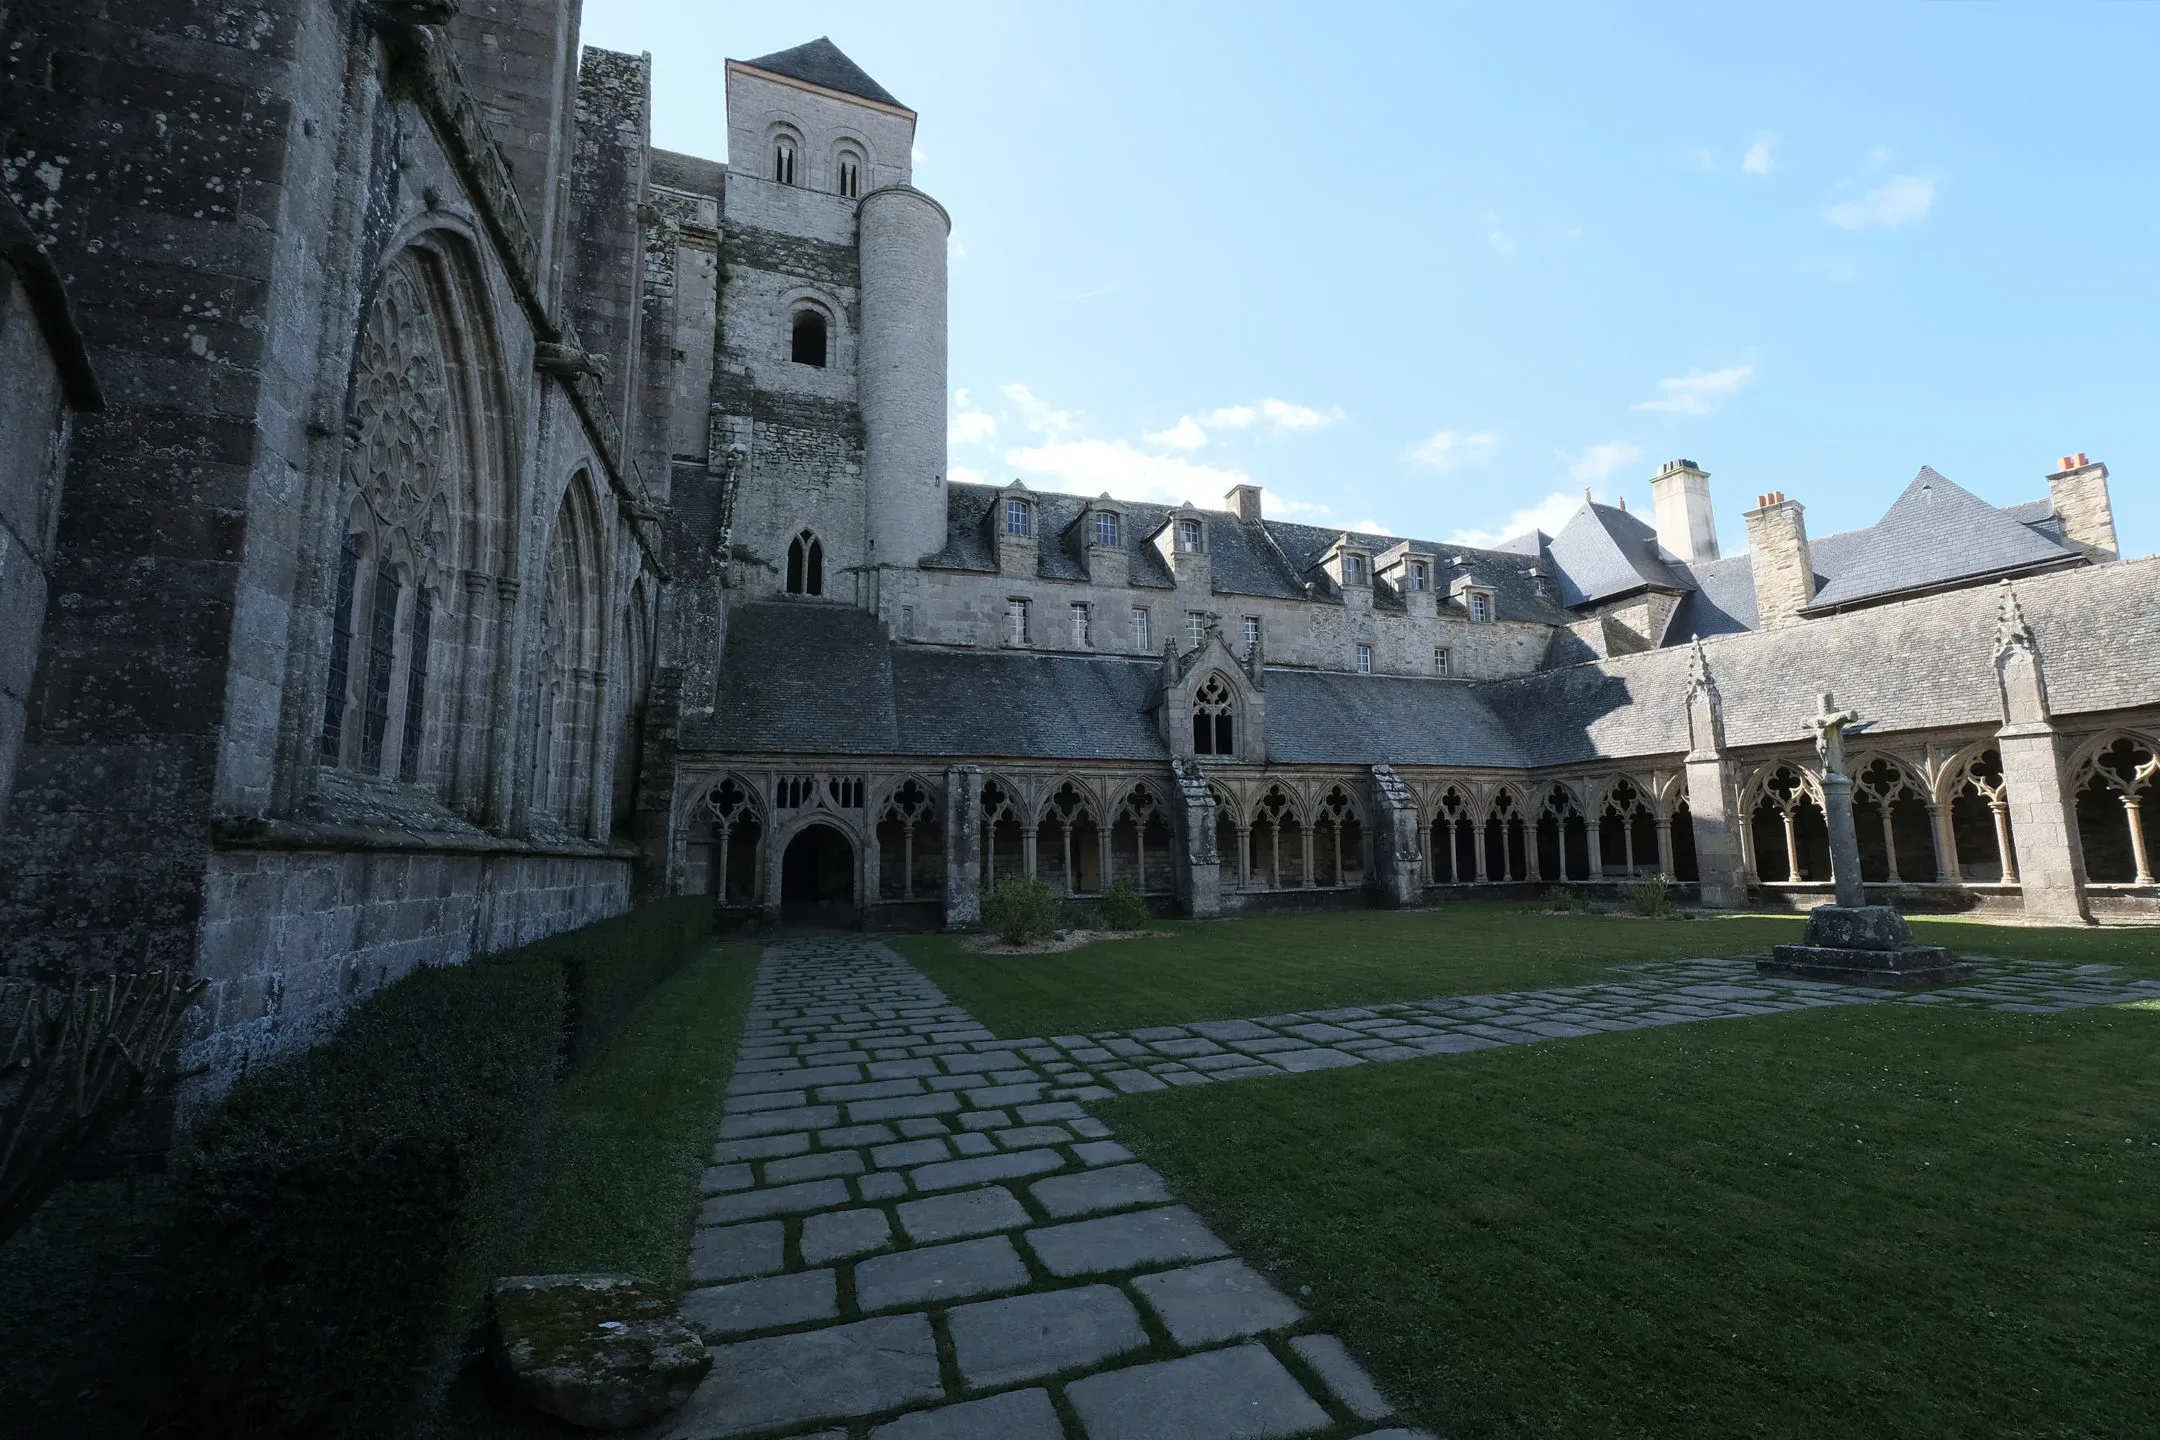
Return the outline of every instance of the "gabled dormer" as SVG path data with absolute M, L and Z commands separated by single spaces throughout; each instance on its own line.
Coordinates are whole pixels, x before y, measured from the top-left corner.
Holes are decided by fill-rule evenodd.
M 1496 588 L 1470 573 L 1460 573 L 1449 584 L 1449 599 L 1470 622 L 1476 624 L 1495 623 L 1499 618 Z
M 1190 505 L 1181 505 L 1170 510 L 1159 527 L 1147 537 L 1173 575 L 1180 590 L 1206 594 L 1212 589 L 1209 519 L 1206 513 Z
M 1409 541 L 1399 541 L 1379 553 L 1374 559 L 1375 576 L 1393 589 L 1411 615 L 1429 617 L 1436 614 L 1438 563 L 1436 554 Z
M 1016 479 L 996 492 L 982 519 L 986 541 L 998 558 L 1000 575 L 1033 578 L 1040 570 L 1039 534 L 1043 512 L 1038 499 L 1020 480 Z
M 1219 629 L 1211 626 L 1201 644 L 1184 650 L 1174 641 L 1165 645 L 1158 717 L 1163 740 L 1173 759 L 1196 759 L 1202 762 L 1261 763 L 1265 761 L 1265 698 L 1256 659 L 1250 668 L 1233 654 Z
M 1091 583 L 1121 587 L 1129 585 L 1132 535 L 1132 519 L 1129 507 L 1104 493 L 1089 503 L 1067 527 L 1062 538 L 1069 552 L 1078 560 Z

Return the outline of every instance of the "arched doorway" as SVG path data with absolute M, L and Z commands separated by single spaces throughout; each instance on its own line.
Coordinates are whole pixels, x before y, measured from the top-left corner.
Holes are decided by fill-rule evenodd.
M 846 836 L 832 826 L 820 823 L 807 826 L 789 842 L 781 859 L 781 896 L 783 919 L 794 922 L 852 924 L 856 921 L 854 848 Z

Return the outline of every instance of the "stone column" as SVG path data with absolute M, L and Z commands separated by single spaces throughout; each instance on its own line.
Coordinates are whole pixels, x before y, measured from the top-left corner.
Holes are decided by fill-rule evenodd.
M 2125 794 L 2122 799 L 2135 865 L 2135 885 L 2152 885 L 2154 881 L 2141 824 L 2141 800 L 2135 795 Z
M 2002 884 L 2018 883 L 2019 877 L 2008 819 L 2008 807 L 2001 798 L 1991 798 L 1989 804 L 1997 840 Z
M 1602 852 L 1601 819 L 1596 821 L 1586 816 L 1583 820 L 1588 868 L 1588 881 L 1595 883 L 1603 880 L 1604 868 Z M 1564 830 L 1563 826 L 1562 857 L 1562 869 L 1564 874 L 1566 868 L 1565 861 Z
M 946 873 L 945 880 L 944 925 L 947 930 L 970 929 L 981 921 L 981 770 L 975 765 L 956 765 L 947 768 L 944 824 Z
M 1860 860 L 1851 801 L 1851 780 L 1841 773 L 1831 770 L 1822 780 L 1836 904 L 1842 907 L 1857 907 L 1866 904 L 1860 871 Z
M 1654 821 L 1656 838 L 1658 873 L 1671 878 L 1675 870 L 1672 847 L 1672 822 L 1669 817 L 1660 816 Z
M 1886 854 L 1886 877 L 1889 883 L 1900 884 L 1902 880 L 1895 848 L 1895 837 L 1893 819 L 1893 805 L 1886 802 L 1881 808 L 1880 823 Z
M 1931 803 L 1928 808 L 1936 855 L 1936 876 L 1938 883 L 1960 883 L 1961 869 L 1955 837 L 1951 804 Z

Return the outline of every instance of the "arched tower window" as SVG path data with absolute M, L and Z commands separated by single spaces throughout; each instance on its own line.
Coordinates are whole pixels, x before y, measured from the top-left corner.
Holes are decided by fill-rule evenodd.
M 787 136 L 780 136 L 774 142 L 773 178 L 780 183 L 793 186 L 796 182 L 796 164 L 797 152 L 794 140 Z
M 844 151 L 839 155 L 836 167 L 836 191 L 842 198 L 859 198 L 861 193 L 862 161 L 854 152 Z
M 791 334 L 791 358 L 796 363 L 821 368 L 827 366 L 828 342 L 827 326 L 823 315 L 812 309 L 804 309 L 796 312 L 793 318 Z
M 822 595 L 823 556 L 821 543 L 811 531 L 804 530 L 790 543 L 787 566 L 786 591 L 791 594 Z
M 1234 703 L 1231 691 L 1218 673 L 1210 676 L 1195 695 L 1192 710 L 1195 754 L 1201 755 L 1230 756 L 1235 754 L 1234 735 Z

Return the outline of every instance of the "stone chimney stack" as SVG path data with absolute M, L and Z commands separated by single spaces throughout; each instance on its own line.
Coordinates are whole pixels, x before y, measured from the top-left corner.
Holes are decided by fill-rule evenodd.
M 2054 514 L 2060 519 L 2066 539 L 2102 560 L 2115 560 L 2119 554 L 2107 482 L 2109 473 L 2103 462 L 2090 462 L 2082 451 L 2074 455 L 2061 457 L 2058 470 L 2047 476 Z
M 1803 618 L 1801 612 L 1813 599 L 1816 587 L 1802 504 L 1787 499 L 1780 491 L 1759 496 L 1758 508 L 1743 514 L 1749 540 L 1760 629 L 1772 629 L 1799 623 Z
M 1720 558 L 1708 483 L 1709 475 L 1688 459 L 1674 459 L 1662 466 L 1652 481 L 1658 543 L 1669 552 L 1687 562 L 1712 561 Z
M 1241 520 L 1250 523 L 1259 522 L 1262 518 L 1262 487 L 1255 485 L 1239 485 L 1232 488 L 1225 496 L 1226 507 L 1236 514 Z

